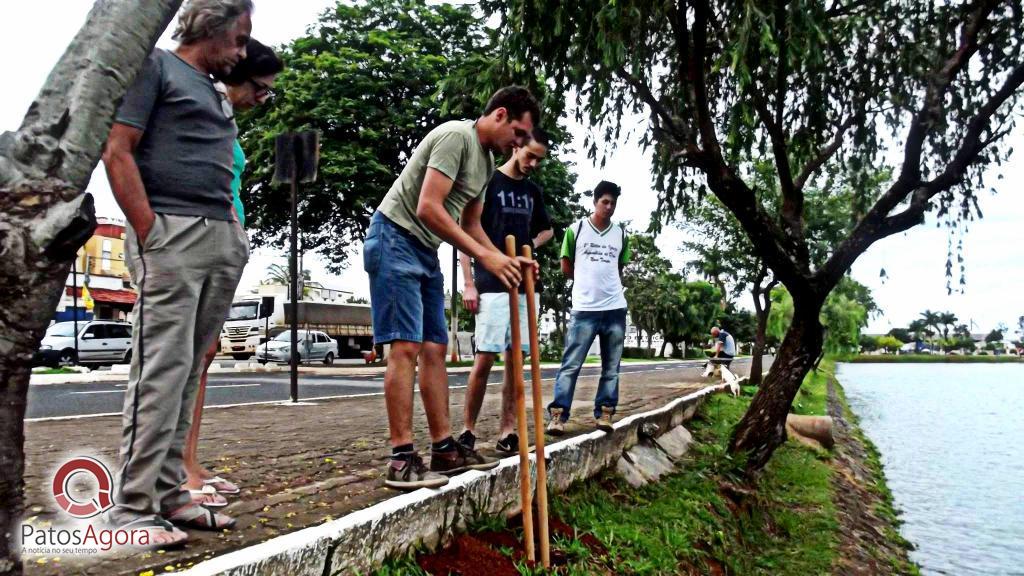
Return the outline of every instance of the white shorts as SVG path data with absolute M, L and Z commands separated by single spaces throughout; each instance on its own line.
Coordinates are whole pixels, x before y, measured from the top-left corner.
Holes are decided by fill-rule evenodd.
M 477 352 L 502 353 L 511 347 L 511 338 L 509 304 L 509 296 L 505 293 L 485 293 L 479 295 L 479 310 L 475 317 L 475 344 Z M 520 331 L 523 353 L 529 353 L 529 329 L 526 300 L 525 294 L 519 294 Z M 539 314 L 539 295 L 535 295 L 538 306 Z

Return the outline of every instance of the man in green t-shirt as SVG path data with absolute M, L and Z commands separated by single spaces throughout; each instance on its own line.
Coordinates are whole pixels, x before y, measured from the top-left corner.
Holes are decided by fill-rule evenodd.
M 612 182 L 602 181 L 593 190 L 594 210 L 591 216 L 576 223 L 566 229 L 561 252 L 561 268 L 564 275 L 573 280 L 571 318 L 567 331 L 561 367 L 556 377 L 553 399 L 549 406 L 550 420 L 546 433 L 556 436 L 562 435 L 570 414 L 576 382 L 583 364 L 595 338 L 599 338 L 602 368 L 593 410 L 595 426 L 604 431 L 612 431 L 612 420 L 618 401 L 620 362 L 623 351 L 626 328 L 627 303 L 622 282 L 622 269 L 630 261 L 631 253 L 625 228 L 612 222 L 621 188 Z
M 480 223 L 485 189 L 494 169 L 493 153 L 508 154 L 514 146 L 524 146 L 541 114 L 536 100 L 525 87 L 509 86 L 493 94 L 479 119 L 447 122 L 431 131 L 421 142 L 373 215 L 363 248 L 364 268 L 369 275 L 375 343 L 392 345 L 385 375 L 385 395 L 392 448 L 385 484 L 398 490 L 443 486 L 448 476 L 470 469 L 492 469 L 498 462 L 458 443 L 451 435 L 445 360 L 448 336 L 444 310 L 444 282 L 436 252 L 443 240 L 475 259 L 507 286 L 519 285 L 522 266 L 533 262 L 508 257 L 489 240 Z M 432 441 L 429 470 L 415 450 L 412 433 L 413 386 L 419 359 L 419 385 Z

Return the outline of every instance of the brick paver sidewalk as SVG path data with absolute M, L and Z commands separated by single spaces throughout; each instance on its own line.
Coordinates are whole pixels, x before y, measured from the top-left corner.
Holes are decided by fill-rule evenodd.
M 119 554 L 100 558 L 66 557 L 26 557 L 26 574 L 136 575 L 151 570 L 156 574 L 183 569 L 205 559 L 342 516 L 397 494 L 382 486 L 383 469 L 389 454 L 387 423 L 382 394 L 368 397 L 324 401 L 316 405 L 264 405 L 211 410 L 204 415 L 199 453 L 203 462 L 243 488 L 223 511 L 239 519 L 235 529 L 218 533 L 190 531 L 190 543 L 182 549 L 158 553 Z M 115 466 L 121 419 L 112 416 L 26 424 L 26 510 L 36 524 L 48 521 L 64 522 L 65 517 L 58 517 L 49 486 L 56 466 L 74 455 L 96 456 Z M 618 417 L 649 410 L 711 382 L 701 380 L 700 367 L 670 368 L 653 365 L 644 371 L 622 374 Z M 590 422 L 597 377 L 580 377 L 568 435 L 591 431 Z M 478 447 L 491 454 L 497 431 L 500 385 L 490 386 L 478 428 Z M 417 395 L 415 414 L 416 443 L 421 452 L 429 448 L 425 418 Z M 462 430 L 463 390 L 452 390 L 450 402 L 454 434 Z M 745 374 L 749 361 L 737 360 L 734 372 Z M 550 401 L 552 380 L 544 381 L 545 400 Z M 529 385 L 527 380 L 527 404 L 531 406 Z

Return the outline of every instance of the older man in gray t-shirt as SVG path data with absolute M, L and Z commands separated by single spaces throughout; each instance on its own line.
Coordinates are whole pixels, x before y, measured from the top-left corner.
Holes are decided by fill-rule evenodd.
M 222 0 L 216 3 L 192 1 L 184 9 L 174 36 L 181 44 L 172 52 L 156 49 L 147 59 L 119 108 L 103 156 L 112 190 L 129 223 L 125 241 L 126 262 L 139 294 L 133 312 L 133 345 L 130 377 L 125 395 L 119 473 L 115 488 L 115 504 L 107 518 L 121 528 L 149 531 L 153 545 L 180 544 L 188 535 L 166 522 L 182 527 L 215 530 L 232 527 L 234 520 L 193 503 L 188 492 L 180 489 L 185 479 L 181 454 L 189 426 L 205 354 L 220 332 L 249 253 L 247 237 L 234 216 L 231 191 L 233 143 L 237 133 L 230 106 L 215 88 L 214 77 L 226 74 L 244 57 L 250 30 L 251 0 Z

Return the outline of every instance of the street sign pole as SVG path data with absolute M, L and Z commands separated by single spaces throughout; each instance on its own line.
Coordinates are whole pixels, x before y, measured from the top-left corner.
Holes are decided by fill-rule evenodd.
M 290 293 L 292 315 L 290 329 L 291 338 L 290 351 L 290 395 L 293 403 L 298 403 L 298 332 L 300 295 L 298 281 L 297 208 L 299 189 L 299 183 L 315 182 L 319 156 L 319 135 L 315 130 L 296 133 L 287 132 L 277 136 L 275 142 L 275 171 L 272 183 L 279 185 L 287 183 L 290 188 L 291 213 L 290 218 Z

